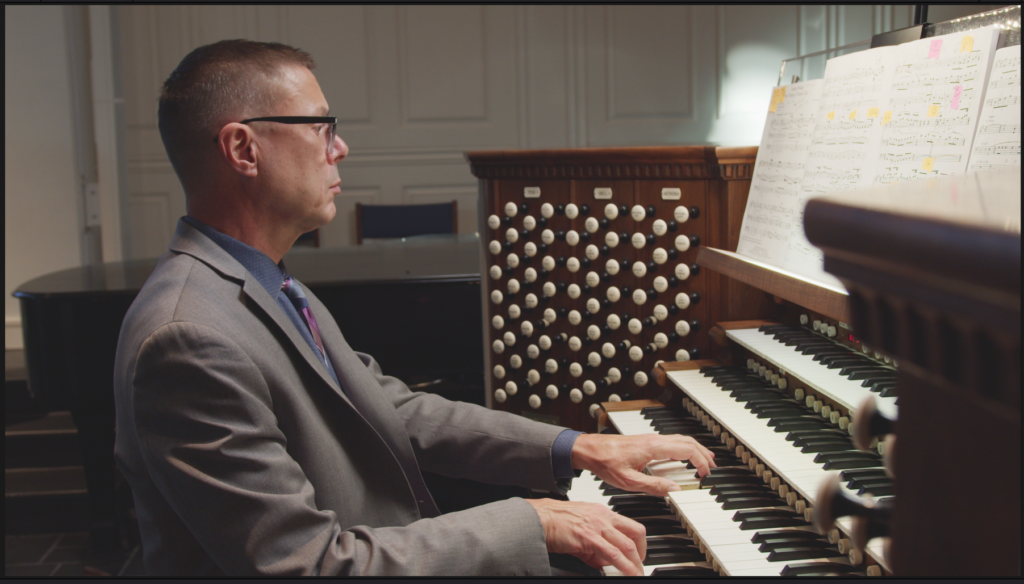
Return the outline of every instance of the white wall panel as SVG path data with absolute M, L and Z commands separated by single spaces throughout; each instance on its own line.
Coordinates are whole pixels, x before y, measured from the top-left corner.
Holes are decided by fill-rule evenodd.
M 564 6 L 533 5 L 524 7 L 525 29 L 523 43 L 525 50 L 524 80 L 526 131 L 525 148 L 567 148 L 573 143 L 572 125 L 575 74 L 571 56 L 574 43 L 570 7 Z
M 133 193 L 127 205 L 127 215 L 125 223 L 128 229 L 128 236 L 133 245 L 131 247 L 135 257 L 142 258 L 156 257 L 165 252 L 173 232 L 170 228 L 172 221 L 169 208 L 169 193 Z

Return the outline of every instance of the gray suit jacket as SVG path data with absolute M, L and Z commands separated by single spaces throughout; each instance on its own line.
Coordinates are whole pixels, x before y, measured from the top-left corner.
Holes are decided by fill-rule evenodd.
M 180 222 L 172 243 L 128 312 L 120 333 L 115 372 L 117 419 L 116 458 L 133 491 L 141 529 L 146 570 L 153 575 L 289 575 L 306 574 L 395 575 L 547 575 L 549 564 L 541 523 L 532 507 L 521 499 L 512 499 L 434 518 L 423 518 L 399 457 L 413 458 L 422 470 L 485 482 L 555 490 L 550 449 L 561 428 L 410 390 L 400 380 L 384 375 L 372 357 L 352 351 L 322 303 L 312 293 L 306 292 L 343 390 L 339 388 L 280 308 L 255 279 L 225 251 L 186 223 Z M 359 398 L 360 412 L 346 394 Z

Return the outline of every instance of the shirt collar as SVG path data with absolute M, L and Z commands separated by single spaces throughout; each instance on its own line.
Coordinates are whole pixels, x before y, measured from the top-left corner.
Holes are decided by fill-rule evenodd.
M 201 232 L 222 248 L 245 268 L 265 289 L 272 298 L 276 298 L 280 291 L 284 281 L 288 276 L 283 261 L 276 265 L 271 258 L 257 249 L 218 231 L 212 227 L 190 216 L 185 216 L 181 219 Z

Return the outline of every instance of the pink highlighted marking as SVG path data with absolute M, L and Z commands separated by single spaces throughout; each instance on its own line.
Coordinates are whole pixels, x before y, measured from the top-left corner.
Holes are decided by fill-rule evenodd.
M 952 109 L 957 110 L 959 106 L 960 99 L 962 94 L 962 86 L 957 84 L 954 88 L 953 96 L 951 106 Z
M 929 52 L 927 58 L 932 60 L 932 58 L 937 59 L 939 58 L 942 45 L 942 39 L 933 39 L 931 42 Z

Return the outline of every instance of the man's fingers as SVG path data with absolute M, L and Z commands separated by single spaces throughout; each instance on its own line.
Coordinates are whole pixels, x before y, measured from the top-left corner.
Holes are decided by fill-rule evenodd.
M 629 562 L 642 569 L 642 562 L 645 552 L 641 553 L 635 540 L 629 537 L 620 530 L 620 528 L 614 524 L 608 526 L 603 534 L 606 540 L 617 548 L 625 557 Z
M 616 529 L 632 541 L 641 562 L 646 558 L 647 547 L 646 532 L 646 527 L 633 519 L 614 513 L 613 516 L 613 524 Z
M 616 530 L 610 527 L 607 532 L 608 536 L 603 533 L 597 536 L 597 541 L 593 542 L 596 552 L 602 559 L 602 566 L 607 565 L 613 565 L 625 575 L 642 575 L 642 565 L 634 549 L 632 554 L 633 558 L 628 557 L 625 552 L 605 538 L 609 536 L 615 537 L 612 533 L 617 534 L 628 542 L 629 540 Z
M 666 497 L 668 493 L 679 489 L 675 482 L 668 479 L 656 477 L 638 472 L 631 472 L 628 476 L 624 477 L 629 483 L 629 489 L 638 491 L 657 496 Z

